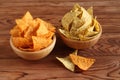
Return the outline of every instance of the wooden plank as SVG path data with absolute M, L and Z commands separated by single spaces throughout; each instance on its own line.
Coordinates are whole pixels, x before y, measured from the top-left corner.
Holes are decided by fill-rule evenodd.
M 73 80 L 71 79 L 80 79 L 82 78 L 83 80 L 86 79 L 94 79 L 98 80 L 103 79 L 119 79 L 120 77 L 118 73 L 119 73 L 120 69 L 119 69 L 120 67 L 119 62 L 120 58 L 115 56 L 113 57 L 107 56 L 109 57 L 104 56 L 106 57 L 93 57 L 96 58 L 96 62 L 89 70 L 79 73 L 75 73 L 71 72 L 64 68 L 62 64 L 58 63 L 56 59 L 49 57 L 48 59 L 50 60 L 42 59 L 44 60 L 40 60 L 36 62 L 32 62 L 26 61 L 19 59 L 13 60 L 15 59 L 2 59 L 0 60 L 0 64 L 4 64 L 2 65 L 0 65 L 0 70 L 1 68 L 0 73 L 3 75 L 0 75 L 0 79 L 4 79 L 5 77 L 5 79 L 10 77 L 11 80 L 14 78 L 15 78 L 14 80 L 18 79 L 19 78 L 20 80 L 24 80 L 28 79 L 30 80 L 41 79 L 47 80 L 45 79 L 54 79 L 52 80 L 57 79 L 57 80 L 61 79 L 59 80 L 65 79 L 69 80 L 69 79 Z M 10 67 L 5 67 L 5 66 L 9 66 Z M 18 63 L 17 64 L 17 65 L 14 64 Z M 47 65 L 49 66 L 46 66 Z

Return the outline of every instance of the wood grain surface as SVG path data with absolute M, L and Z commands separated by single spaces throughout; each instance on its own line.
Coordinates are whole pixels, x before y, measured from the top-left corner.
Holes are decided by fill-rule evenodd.
M 120 0 L 0 0 L 0 80 L 120 80 Z M 103 30 L 102 36 L 96 45 L 88 49 L 83 50 L 79 50 L 79 54 L 78 55 L 95 58 L 96 60 L 95 64 L 88 70 L 80 73 L 75 73 L 71 72 L 64 68 L 64 66 L 59 62 L 55 59 L 56 56 L 63 57 L 74 50 L 66 46 L 61 40 L 59 36 L 56 31 L 57 38 L 57 42 L 55 47 L 51 54 L 45 58 L 37 61 L 30 61 L 24 60 L 17 56 L 12 50 L 9 44 L 9 40 L 10 36 L 9 32 L 12 27 L 15 26 L 15 20 L 16 18 L 20 18 L 27 12 L 25 11 L 30 11 L 34 18 L 39 17 L 53 24 L 54 24 L 54 26 L 58 27 L 61 25 L 60 21 L 64 14 L 70 10 L 75 3 L 79 3 L 82 6 L 86 8 L 93 6 L 94 8 L 94 15 L 95 15 L 102 26 Z

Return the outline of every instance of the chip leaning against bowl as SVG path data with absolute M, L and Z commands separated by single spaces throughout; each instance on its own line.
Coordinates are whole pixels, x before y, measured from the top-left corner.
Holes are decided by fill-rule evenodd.
M 43 19 L 38 18 L 34 19 L 33 18 L 29 12 L 27 12 L 23 17 L 22 19 L 16 19 L 16 23 L 17 25 L 12 29 L 10 31 L 11 36 L 13 45 L 19 49 L 25 51 L 37 51 L 43 49 L 47 47 L 52 43 L 53 39 L 52 39 L 55 33 L 55 27 L 51 25 L 51 24 L 47 22 L 42 20 Z
M 96 19 L 96 16 L 94 19 L 93 14 L 93 10 L 91 6 L 90 8 L 86 10 L 82 7 L 79 6 L 79 4 L 75 4 L 72 10 L 65 14 L 62 19 L 61 21 L 62 25 L 58 30 L 58 32 L 60 36 L 63 41 L 67 46 L 72 48 L 75 49 L 84 49 L 89 48 L 95 45 L 99 39 L 102 33 L 102 28 L 101 26 Z

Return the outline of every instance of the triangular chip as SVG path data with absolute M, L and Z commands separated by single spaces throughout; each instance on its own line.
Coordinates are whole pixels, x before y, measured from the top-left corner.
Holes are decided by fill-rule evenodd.
M 54 34 L 54 32 L 50 32 L 50 30 L 48 33 L 40 37 L 48 38 L 52 39 L 52 38 Z
M 59 60 L 68 70 L 73 71 L 74 71 L 75 67 L 75 66 L 71 61 L 69 57 L 62 58 L 56 57 L 58 61 Z
M 22 20 L 29 22 L 31 20 L 33 20 L 33 18 L 29 11 L 28 10 L 24 16 L 23 16 Z
M 92 17 L 82 6 L 81 9 L 83 12 L 81 18 L 83 21 L 84 23 L 81 27 L 80 25 L 80 29 L 79 27 L 77 31 L 78 33 L 84 31 L 86 28 L 87 30 L 87 28 L 92 22 Z
M 16 26 L 14 28 L 10 30 L 10 33 L 12 37 L 16 37 L 21 36 L 22 32 L 19 28 L 20 27 Z
M 80 6 L 77 2 L 73 7 L 71 11 L 73 12 L 77 11 L 81 11 L 82 13 L 81 8 Z
M 40 24 L 39 22 L 39 27 L 36 32 L 37 36 L 41 36 L 48 33 L 48 30 L 46 26 L 45 27 L 45 22 L 41 20 Z
M 93 18 L 93 7 L 91 7 L 87 9 L 87 11 Z
M 62 22 L 61 20 L 63 28 L 68 31 L 70 30 L 70 26 L 72 23 L 74 19 L 74 17 L 76 17 L 80 15 L 82 13 L 78 12 L 68 12 L 70 13 L 66 13 L 62 19 Z
M 79 67 L 80 69 L 85 70 L 89 69 L 93 64 L 95 61 L 95 59 L 82 57 L 83 56 L 79 56 L 72 54 L 69 55 L 73 63 Z
M 35 50 L 39 50 L 44 48 L 51 44 L 52 40 L 52 39 L 43 38 L 43 37 L 32 36 L 33 44 L 33 49 Z
M 27 29 L 28 25 L 29 26 L 26 22 L 21 19 L 16 19 L 16 23 L 19 28 L 22 32 Z
M 24 48 L 30 48 L 28 47 L 32 45 L 32 44 L 29 40 L 29 39 L 21 37 L 12 37 L 12 41 L 15 46 L 19 48 L 19 47 Z
M 99 28 L 100 25 L 97 20 L 95 16 L 95 19 L 93 20 L 94 22 L 94 27 L 95 31 L 99 32 L 100 30 L 100 26 Z
M 38 23 L 36 19 L 35 19 L 31 21 L 29 21 L 29 26 L 33 27 L 34 28 L 39 27 L 39 21 Z
M 62 58 L 56 57 L 56 59 L 60 61 L 67 69 L 73 72 L 75 71 L 75 66 L 72 62 L 69 56 Z M 77 55 L 78 50 L 76 50 L 72 53 L 71 54 Z
M 37 27 L 35 27 L 29 26 L 25 32 L 24 30 L 24 37 L 28 38 L 32 38 L 31 37 L 36 35 L 36 33 L 35 33 L 37 29 Z
M 55 32 L 55 28 L 52 24 L 48 23 L 47 23 L 46 27 L 47 27 L 49 31 L 54 32 Z
M 24 37 L 28 38 L 29 36 L 29 38 L 32 37 L 34 33 L 32 32 L 34 31 L 32 27 L 28 27 L 28 28 L 24 33 Z

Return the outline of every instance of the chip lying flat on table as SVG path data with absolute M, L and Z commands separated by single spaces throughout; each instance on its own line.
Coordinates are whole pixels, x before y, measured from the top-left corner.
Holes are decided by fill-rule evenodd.
M 73 53 L 69 54 L 69 56 L 62 58 L 56 57 L 67 69 L 73 72 L 75 71 L 75 66 L 77 66 L 81 69 L 79 70 L 87 70 L 94 64 L 95 60 L 96 59 L 88 58 L 80 56 L 77 55 L 78 50 L 75 50 Z
M 67 56 L 63 58 L 56 57 L 56 59 L 60 61 L 67 69 L 73 72 L 75 71 L 75 66 L 72 62 L 69 56 Z M 77 55 L 77 50 L 72 53 L 71 54 Z
M 62 58 L 56 57 L 57 59 L 58 60 L 69 70 L 74 72 L 75 68 L 75 66 L 70 59 L 68 55 L 67 57 Z
M 85 70 L 89 69 L 95 61 L 95 59 L 89 58 L 84 57 L 75 55 L 73 54 L 71 54 L 69 55 L 73 63 L 79 67 L 80 69 Z
M 78 5 L 80 4 L 75 4 L 72 10 L 66 13 L 63 17 L 61 21 L 62 25 L 61 29 L 59 29 L 62 34 L 66 37 L 71 39 L 80 40 L 88 40 L 93 38 L 97 36 L 96 35 L 100 32 L 99 26 L 100 28 L 100 25 L 96 19 L 96 16 L 94 19 L 93 14 L 93 7 L 91 7 L 86 10 L 82 7 Z
M 10 30 L 10 32 L 13 44 L 18 48 L 22 50 L 29 51 L 36 51 L 44 48 L 48 46 L 52 43 L 52 38 L 55 32 L 55 27 L 51 24 L 39 18 L 33 19 L 32 14 L 31 16 L 30 12 L 25 12 L 27 13 L 23 16 L 24 17 L 20 19 L 16 19 L 16 23 L 17 25 Z

